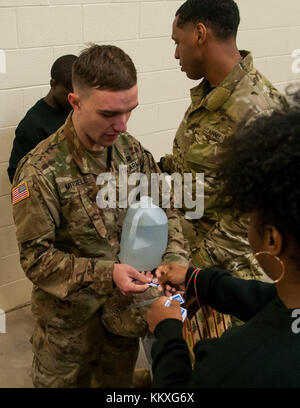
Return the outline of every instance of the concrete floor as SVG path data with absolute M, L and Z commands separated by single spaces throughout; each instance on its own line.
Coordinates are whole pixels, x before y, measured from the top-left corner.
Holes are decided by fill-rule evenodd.
M 6 316 L 6 333 L 0 333 L 0 388 L 33 388 L 30 374 L 31 370 L 32 356 L 30 338 L 33 332 L 34 322 L 29 305 L 7 313 Z M 137 367 L 142 368 L 148 368 L 148 363 L 142 346 L 137 363 Z

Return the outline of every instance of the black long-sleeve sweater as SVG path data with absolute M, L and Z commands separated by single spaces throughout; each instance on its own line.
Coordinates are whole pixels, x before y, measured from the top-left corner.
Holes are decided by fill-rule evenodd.
M 195 360 L 195 366 L 192 370 L 188 349 L 182 335 L 183 324 L 178 319 L 167 319 L 159 323 L 155 330 L 156 340 L 152 347 L 153 369 L 153 387 L 300 387 L 300 332 L 300 309 L 298 315 L 298 321 L 292 315 L 293 310 L 286 308 L 279 298 L 274 284 L 240 279 L 232 277 L 227 271 L 214 267 L 199 271 L 197 279 L 197 294 L 202 301 L 222 313 L 231 314 L 246 322 L 244 325 L 227 330 L 220 338 L 210 339 L 200 341 L 194 346 Z M 188 294 L 194 296 L 194 284 L 189 284 Z M 192 273 L 193 269 L 188 270 L 186 283 Z
M 55 109 L 46 103 L 44 98 L 38 101 L 26 114 L 17 127 L 15 133 L 15 137 L 7 171 L 12 184 L 15 172 L 19 162 L 22 158 L 40 142 L 48 137 L 64 124 L 69 112 L 59 109 Z

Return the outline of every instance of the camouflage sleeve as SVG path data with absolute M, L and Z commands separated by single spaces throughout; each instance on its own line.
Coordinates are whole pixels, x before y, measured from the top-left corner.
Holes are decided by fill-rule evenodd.
M 204 233 L 200 235 L 197 244 L 197 266 L 202 267 L 208 267 L 218 265 L 231 271 L 234 276 L 245 278 L 256 278 L 261 276 L 262 272 L 257 263 L 252 256 L 247 236 L 248 226 L 248 220 L 239 214 L 235 214 L 230 210 L 220 205 L 220 199 L 224 200 L 226 198 L 220 198 L 218 192 L 218 184 L 215 174 L 216 164 L 214 159 L 223 146 L 219 144 L 198 144 L 196 143 L 191 146 L 187 156 L 187 162 L 192 171 L 204 173 L 204 206 L 205 210 L 204 215 L 198 222 L 199 226 L 208 219 L 210 220 L 210 228 Z
M 21 265 L 27 277 L 36 285 L 45 291 L 59 298 L 65 298 L 72 293 L 88 286 L 99 293 L 104 294 L 113 287 L 112 275 L 114 262 L 95 258 L 77 257 L 73 254 L 64 252 L 55 246 L 55 231 L 60 222 L 60 215 L 59 202 L 56 196 L 55 188 L 35 166 L 25 164 L 21 169 L 19 167 L 15 179 L 15 184 L 27 189 L 27 197 L 15 203 L 13 198 L 13 215 L 16 227 L 16 231 L 20 254 Z
M 168 218 L 168 244 L 167 248 L 163 257 L 163 264 L 171 262 L 175 262 L 184 266 L 187 266 L 189 263 L 189 256 L 188 249 L 183 236 L 182 229 L 178 213 L 173 204 L 173 200 L 171 196 L 170 203 L 170 208 L 163 208 L 161 194 L 161 188 L 159 197 L 160 205 L 164 210 Z M 162 174 L 154 159 L 151 153 L 145 149 L 141 147 L 143 156 L 142 163 L 142 172 L 148 176 L 148 179 L 150 179 L 152 173 Z M 150 181 L 148 185 L 151 185 Z
M 166 264 L 172 262 L 185 266 L 189 265 L 188 245 L 183 236 L 182 229 L 176 209 L 170 208 L 165 210 L 168 217 L 168 245 L 163 257 L 163 264 Z
M 270 108 L 262 110 L 258 112 L 254 113 L 250 111 L 249 115 L 245 118 L 245 122 L 243 126 L 244 127 L 248 126 L 249 125 L 256 120 L 262 117 L 267 116 L 271 116 L 273 112 L 274 114 L 275 109 L 270 107 Z
M 259 265 L 252 254 L 247 237 L 247 233 L 248 223 L 246 217 L 235 217 L 230 214 L 225 214 L 199 242 L 197 250 L 197 259 L 200 267 L 208 267 L 217 265 L 230 271 L 233 276 L 245 279 L 261 279 L 264 275 Z
M 195 199 L 199 200 L 203 200 L 202 206 L 205 210 L 203 217 L 216 221 L 220 216 L 220 211 L 218 191 L 218 187 L 216 181 L 216 176 L 215 172 L 216 166 L 216 156 L 220 151 L 220 145 L 216 143 L 215 144 L 207 143 L 208 144 L 203 143 L 201 144 L 195 143 L 191 145 L 186 157 L 186 160 L 188 167 L 192 172 L 192 194 Z M 203 182 L 201 181 L 202 188 L 204 189 L 204 195 L 197 194 L 196 185 L 196 174 L 203 174 Z M 186 211 L 189 209 L 185 208 L 183 209 Z

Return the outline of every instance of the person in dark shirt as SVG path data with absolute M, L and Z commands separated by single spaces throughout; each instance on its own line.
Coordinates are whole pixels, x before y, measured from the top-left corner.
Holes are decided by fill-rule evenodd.
M 66 55 L 57 59 L 54 63 L 51 69 L 50 90 L 48 94 L 37 102 L 26 114 L 17 127 L 15 133 L 15 137 L 7 171 L 11 184 L 18 164 L 21 159 L 41 141 L 45 139 L 57 130 L 61 126 L 63 125 L 71 109 L 71 106 L 68 101 L 68 95 L 72 90 L 72 64 L 78 58 L 74 55 Z
M 152 305 L 148 312 L 149 329 L 157 336 L 152 348 L 153 368 L 153 386 L 160 387 L 300 387 L 300 191 L 298 186 L 300 177 L 300 109 L 293 108 L 287 113 L 274 113 L 269 117 L 262 117 L 240 131 L 226 141 L 218 166 L 219 177 L 223 182 L 221 194 L 229 200 L 232 208 L 250 217 L 249 242 L 254 255 L 273 283 L 235 278 L 227 271 L 214 267 L 201 270 L 183 267 L 175 264 L 160 267 L 157 273 L 158 280 L 169 294 L 177 290 L 185 290 L 186 297 L 195 296 L 200 304 L 205 303 L 222 313 L 231 314 L 244 321 L 244 325 L 231 328 L 219 338 L 201 340 L 194 346 L 195 362 L 193 369 L 187 346 L 182 336 L 183 325 L 178 301 L 172 301 L 170 307 L 164 306 L 167 297 L 162 297 Z

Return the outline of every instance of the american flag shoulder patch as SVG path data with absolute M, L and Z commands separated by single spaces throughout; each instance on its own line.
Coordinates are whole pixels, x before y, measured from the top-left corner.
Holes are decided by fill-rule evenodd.
M 24 182 L 12 189 L 12 204 L 15 204 L 20 201 L 30 196 L 29 190 L 27 184 L 27 182 Z

